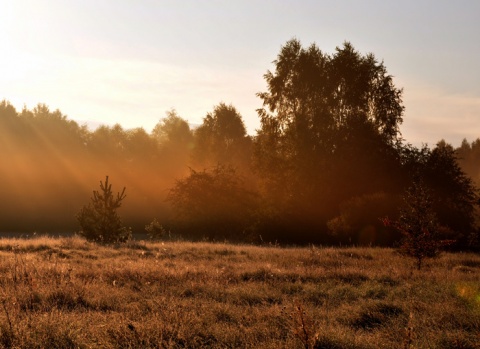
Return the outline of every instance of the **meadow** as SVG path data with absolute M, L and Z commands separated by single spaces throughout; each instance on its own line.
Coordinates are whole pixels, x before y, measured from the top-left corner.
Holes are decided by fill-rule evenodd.
M 0 239 L 0 347 L 9 348 L 326 348 L 334 349 L 379 348 L 480 348 L 480 255 L 467 253 L 444 253 L 436 259 L 428 260 L 422 270 L 416 270 L 414 261 L 399 255 L 394 249 L 378 248 L 350 248 L 255 246 L 214 243 L 132 241 L 126 244 L 107 246 L 93 244 L 79 237 L 58 238 L 39 237 L 31 239 Z

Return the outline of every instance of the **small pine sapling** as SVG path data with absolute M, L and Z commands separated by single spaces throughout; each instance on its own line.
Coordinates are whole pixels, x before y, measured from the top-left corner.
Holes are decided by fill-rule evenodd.
M 85 237 L 87 240 L 102 243 L 109 243 L 126 242 L 131 236 L 131 229 L 123 226 L 120 216 L 118 214 L 117 209 L 121 207 L 121 203 L 126 197 L 125 188 L 115 196 L 112 191 L 112 187 L 109 183 L 109 179 L 107 175 L 104 183 L 100 180 L 100 191 L 93 190 L 93 196 L 90 203 L 82 208 L 77 215 L 81 228 L 80 235 Z

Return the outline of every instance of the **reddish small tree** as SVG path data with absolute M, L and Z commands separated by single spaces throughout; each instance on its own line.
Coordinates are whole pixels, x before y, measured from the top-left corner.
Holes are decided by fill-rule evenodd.
M 442 240 L 439 238 L 441 227 L 437 221 L 436 215 L 432 208 L 432 203 L 429 192 L 420 179 L 416 179 L 413 184 L 407 191 L 404 197 L 404 204 L 400 211 L 399 219 L 391 222 L 388 218 L 384 219 L 384 224 L 392 226 L 400 232 L 403 237 L 399 249 L 401 254 L 414 258 L 416 262 L 417 269 L 420 270 L 424 259 L 438 256 L 442 248 L 455 242 L 451 240 Z

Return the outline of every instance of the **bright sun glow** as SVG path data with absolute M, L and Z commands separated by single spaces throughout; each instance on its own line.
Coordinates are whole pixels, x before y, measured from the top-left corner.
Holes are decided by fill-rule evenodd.
M 478 31 L 478 23 L 472 14 L 477 13 L 478 5 L 473 3 L 462 9 L 444 4 L 435 9 L 435 16 L 423 18 L 424 14 L 420 13 L 418 23 L 429 22 L 428 26 L 408 26 L 411 12 L 418 12 L 418 5 L 407 1 L 394 11 L 389 5 L 378 7 L 379 17 L 362 16 L 365 6 L 351 4 L 347 7 L 307 2 L 297 6 L 295 11 L 287 11 L 288 5 L 277 3 L 262 8 L 252 1 L 225 3 L 196 3 L 166 2 L 161 5 L 145 0 L 135 2 L 106 0 L 76 2 L 18 0 L 5 2 L 0 12 L 0 42 L 2 53 L 0 60 L 0 98 L 10 101 L 19 109 L 45 103 L 53 109 L 59 108 L 71 118 L 94 125 L 119 123 L 128 128 L 141 127 L 150 130 L 168 109 L 175 108 L 181 116 L 196 124 L 219 102 L 233 103 L 243 115 L 249 133 L 254 134 L 260 123 L 256 110 L 262 106 L 255 94 L 265 90 L 264 74 L 271 66 L 280 45 L 292 37 L 298 37 L 305 45 L 315 41 L 320 49 L 331 52 L 346 39 L 362 52 L 373 52 L 393 73 L 396 85 L 405 89 L 404 101 L 406 107 L 404 137 L 415 145 L 424 142 L 432 144 L 443 138 L 457 145 L 465 137 L 472 141 L 479 136 L 480 101 L 478 86 L 478 60 L 480 52 L 470 44 Z M 456 21 L 445 39 L 443 20 Z M 378 32 L 387 22 L 392 32 Z M 454 75 L 450 66 L 456 66 Z M 424 44 L 427 36 L 429 45 Z

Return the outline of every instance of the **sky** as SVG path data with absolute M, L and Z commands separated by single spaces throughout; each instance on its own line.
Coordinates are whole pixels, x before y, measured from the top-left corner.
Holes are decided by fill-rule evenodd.
M 348 41 L 362 54 L 373 53 L 379 61 L 383 61 L 396 86 L 403 89 L 405 112 L 401 132 L 406 141 L 418 146 L 424 143 L 432 146 L 442 138 L 457 147 L 465 137 L 470 142 L 480 137 L 480 0 L 408 0 L 398 1 L 372 0 L 352 1 L 292 0 L 174 0 L 3 0 L 0 13 L 0 98 L 11 102 L 19 111 L 25 106 L 30 109 L 43 102 L 53 110 L 58 109 L 69 118 L 93 128 L 101 124 L 112 125 L 119 122 L 124 128 L 142 127 L 149 132 L 172 108 L 192 124 L 200 124 L 208 112 L 221 102 L 233 105 L 242 116 L 249 133 L 254 135 L 260 124 L 256 110 L 263 105 L 256 93 L 266 91 L 265 72 L 274 69 L 273 62 L 287 40 L 298 38 L 306 48 L 314 42 L 325 53 L 334 53 L 336 47 Z

